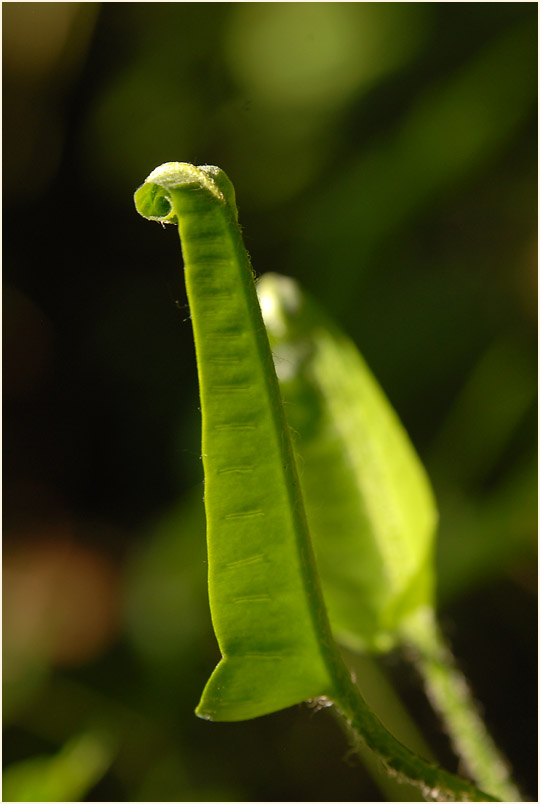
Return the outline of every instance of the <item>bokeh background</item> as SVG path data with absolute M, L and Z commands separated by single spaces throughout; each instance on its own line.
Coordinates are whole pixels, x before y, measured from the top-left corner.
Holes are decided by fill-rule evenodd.
M 4 800 L 215 801 L 377 801 L 386 796 L 360 762 L 347 757 L 348 743 L 329 712 L 300 707 L 244 724 L 209 724 L 192 715 L 203 685 L 219 657 L 207 605 L 200 425 L 194 355 L 176 232 L 146 222 L 135 213 L 131 194 L 157 164 L 173 160 L 219 164 L 234 181 L 246 241 L 256 272 L 276 271 L 293 276 L 324 304 L 355 340 L 397 409 L 433 479 L 442 517 L 437 555 L 441 620 L 492 728 L 529 797 L 536 798 L 536 437 L 537 5 L 493 3 L 3 3 L 4 197 L 3 301 L 4 387 Z M 459 767 L 404 658 L 395 653 L 378 662 L 441 762 L 455 771 Z M 389 700 L 377 675 L 372 700 Z

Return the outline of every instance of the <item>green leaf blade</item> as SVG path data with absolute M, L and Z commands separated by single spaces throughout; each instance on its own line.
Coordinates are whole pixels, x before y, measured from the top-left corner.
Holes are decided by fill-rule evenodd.
M 386 651 L 397 642 L 400 623 L 412 611 L 433 605 L 432 553 L 437 514 L 429 482 L 405 431 L 356 347 L 289 278 L 267 273 L 259 282 L 258 290 L 274 356 L 290 426 L 293 430 L 305 505 L 331 624 L 337 639 L 354 650 Z
M 164 166 L 164 179 L 157 168 L 136 195 L 139 211 L 154 220 L 161 214 L 178 221 L 198 363 L 202 416 L 202 448 L 205 477 L 210 603 L 215 632 L 223 658 L 206 686 L 196 714 L 216 720 L 236 720 L 256 717 L 330 692 L 332 684 L 323 647 L 330 633 L 316 575 L 296 471 L 281 399 L 248 259 L 237 222 L 233 190 L 224 173 L 216 168 L 186 168 L 180 163 L 176 184 L 170 165 Z M 162 189 L 171 207 L 162 204 Z

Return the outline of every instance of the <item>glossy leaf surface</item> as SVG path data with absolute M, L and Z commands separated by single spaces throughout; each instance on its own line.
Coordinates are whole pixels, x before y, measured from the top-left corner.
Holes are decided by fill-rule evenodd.
M 241 720 L 268 713 L 330 692 L 331 685 L 322 646 L 331 638 L 317 579 L 286 421 L 250 266 L 238 226 L 233 188 L 223 171 L 209 166 L 198 168 L 182 163 L 168 163 L 155 170 L 135 195 L 137 209 L 146 217 L 164 222 L 178 222 L 185 267 L 185 276 L 196 347 L 200 386 L 209 568 L 209 594 L 214 628 L 223 657 L 205 689 L 197 713 L 203 717 L 218 720 Z
M 353 343 L 327 317 L 292 279 L 269 273 L 258 282 L 258 290 L 293 439 L 305 505 L 331 624 L 336 637 L 352 649 L 386 650 L 394 644 L 398 630 L 407 615 L 421 607 L 431 607 L 433 585 L 432 552 L 437 516 L 429 481 L 405 431 L 381 389 Z

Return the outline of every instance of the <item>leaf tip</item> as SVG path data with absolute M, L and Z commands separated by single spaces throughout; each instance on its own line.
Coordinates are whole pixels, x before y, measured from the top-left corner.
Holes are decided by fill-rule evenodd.
M 225 206 L 229 207 L 237 220 L 237 213 L 234 188 L 226 174 L 221 168 L 211 165 L 196 166 L 186 162 L 166 162 L 154 169 L 146 178 L 144 184 L 139 187 L 135 193 L 134 198 L 137 211 L 145 218 L 163 223 L 178 223 L 172 196 L 175 190 L 188 189 L 204 189 L 216 201 Z
M 194 711 L 196 716 L 199 718 L 203 720 L 212 722 L 214 719 L 210 713 L 199 705 Z

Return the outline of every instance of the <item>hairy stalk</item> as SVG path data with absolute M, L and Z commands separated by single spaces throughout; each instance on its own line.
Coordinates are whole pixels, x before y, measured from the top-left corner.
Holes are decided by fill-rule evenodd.
M 486 728 L 466 679 L 457 666 L 453 655 L 442 635 L 432 611 L 423 610 L 410 619 L 403 631 L 404 638 L 410 650 L 412 660 L 423 678 L 427 695 L 444 723 L 456 753 L 462 760 L 468 774 L 483 788 L 504 801 L 522 801 L 519 790 L 511 779 L 508 763 L 497 748 Z
M 367 654 L 361 655 L 345 650 L 342 654 L 354 680 L 372 711 L 376 712 L 387 729 L 401 742 L 412 751 L 429 762 L 436 762 L 435 755 L 416 723 L 407 710 L 377 659 Z M 356 741 L 348 756 L 358 755 L 366 770 L 382 793 L 386 801 L 422 801 L 420 789 L 390 775 L 374 753 L 364 744 Z M 330 714 L 334 714 L 338 726 L 347 734 L 347 724 L 335 707 L 330 707 Z
M 470 783 L 425 761 L 410 751 L 389 732 L 370 709 L 343 663 L 340 668 L 335 662 L 334 667 L 334 687 L 332 699 L 348 724 L 353 745 L 359 738 L 375 753 L 391 775 L 420 788 L 425 799 L 436 801 L 497 801 L 498 799 L 478 789 Z

